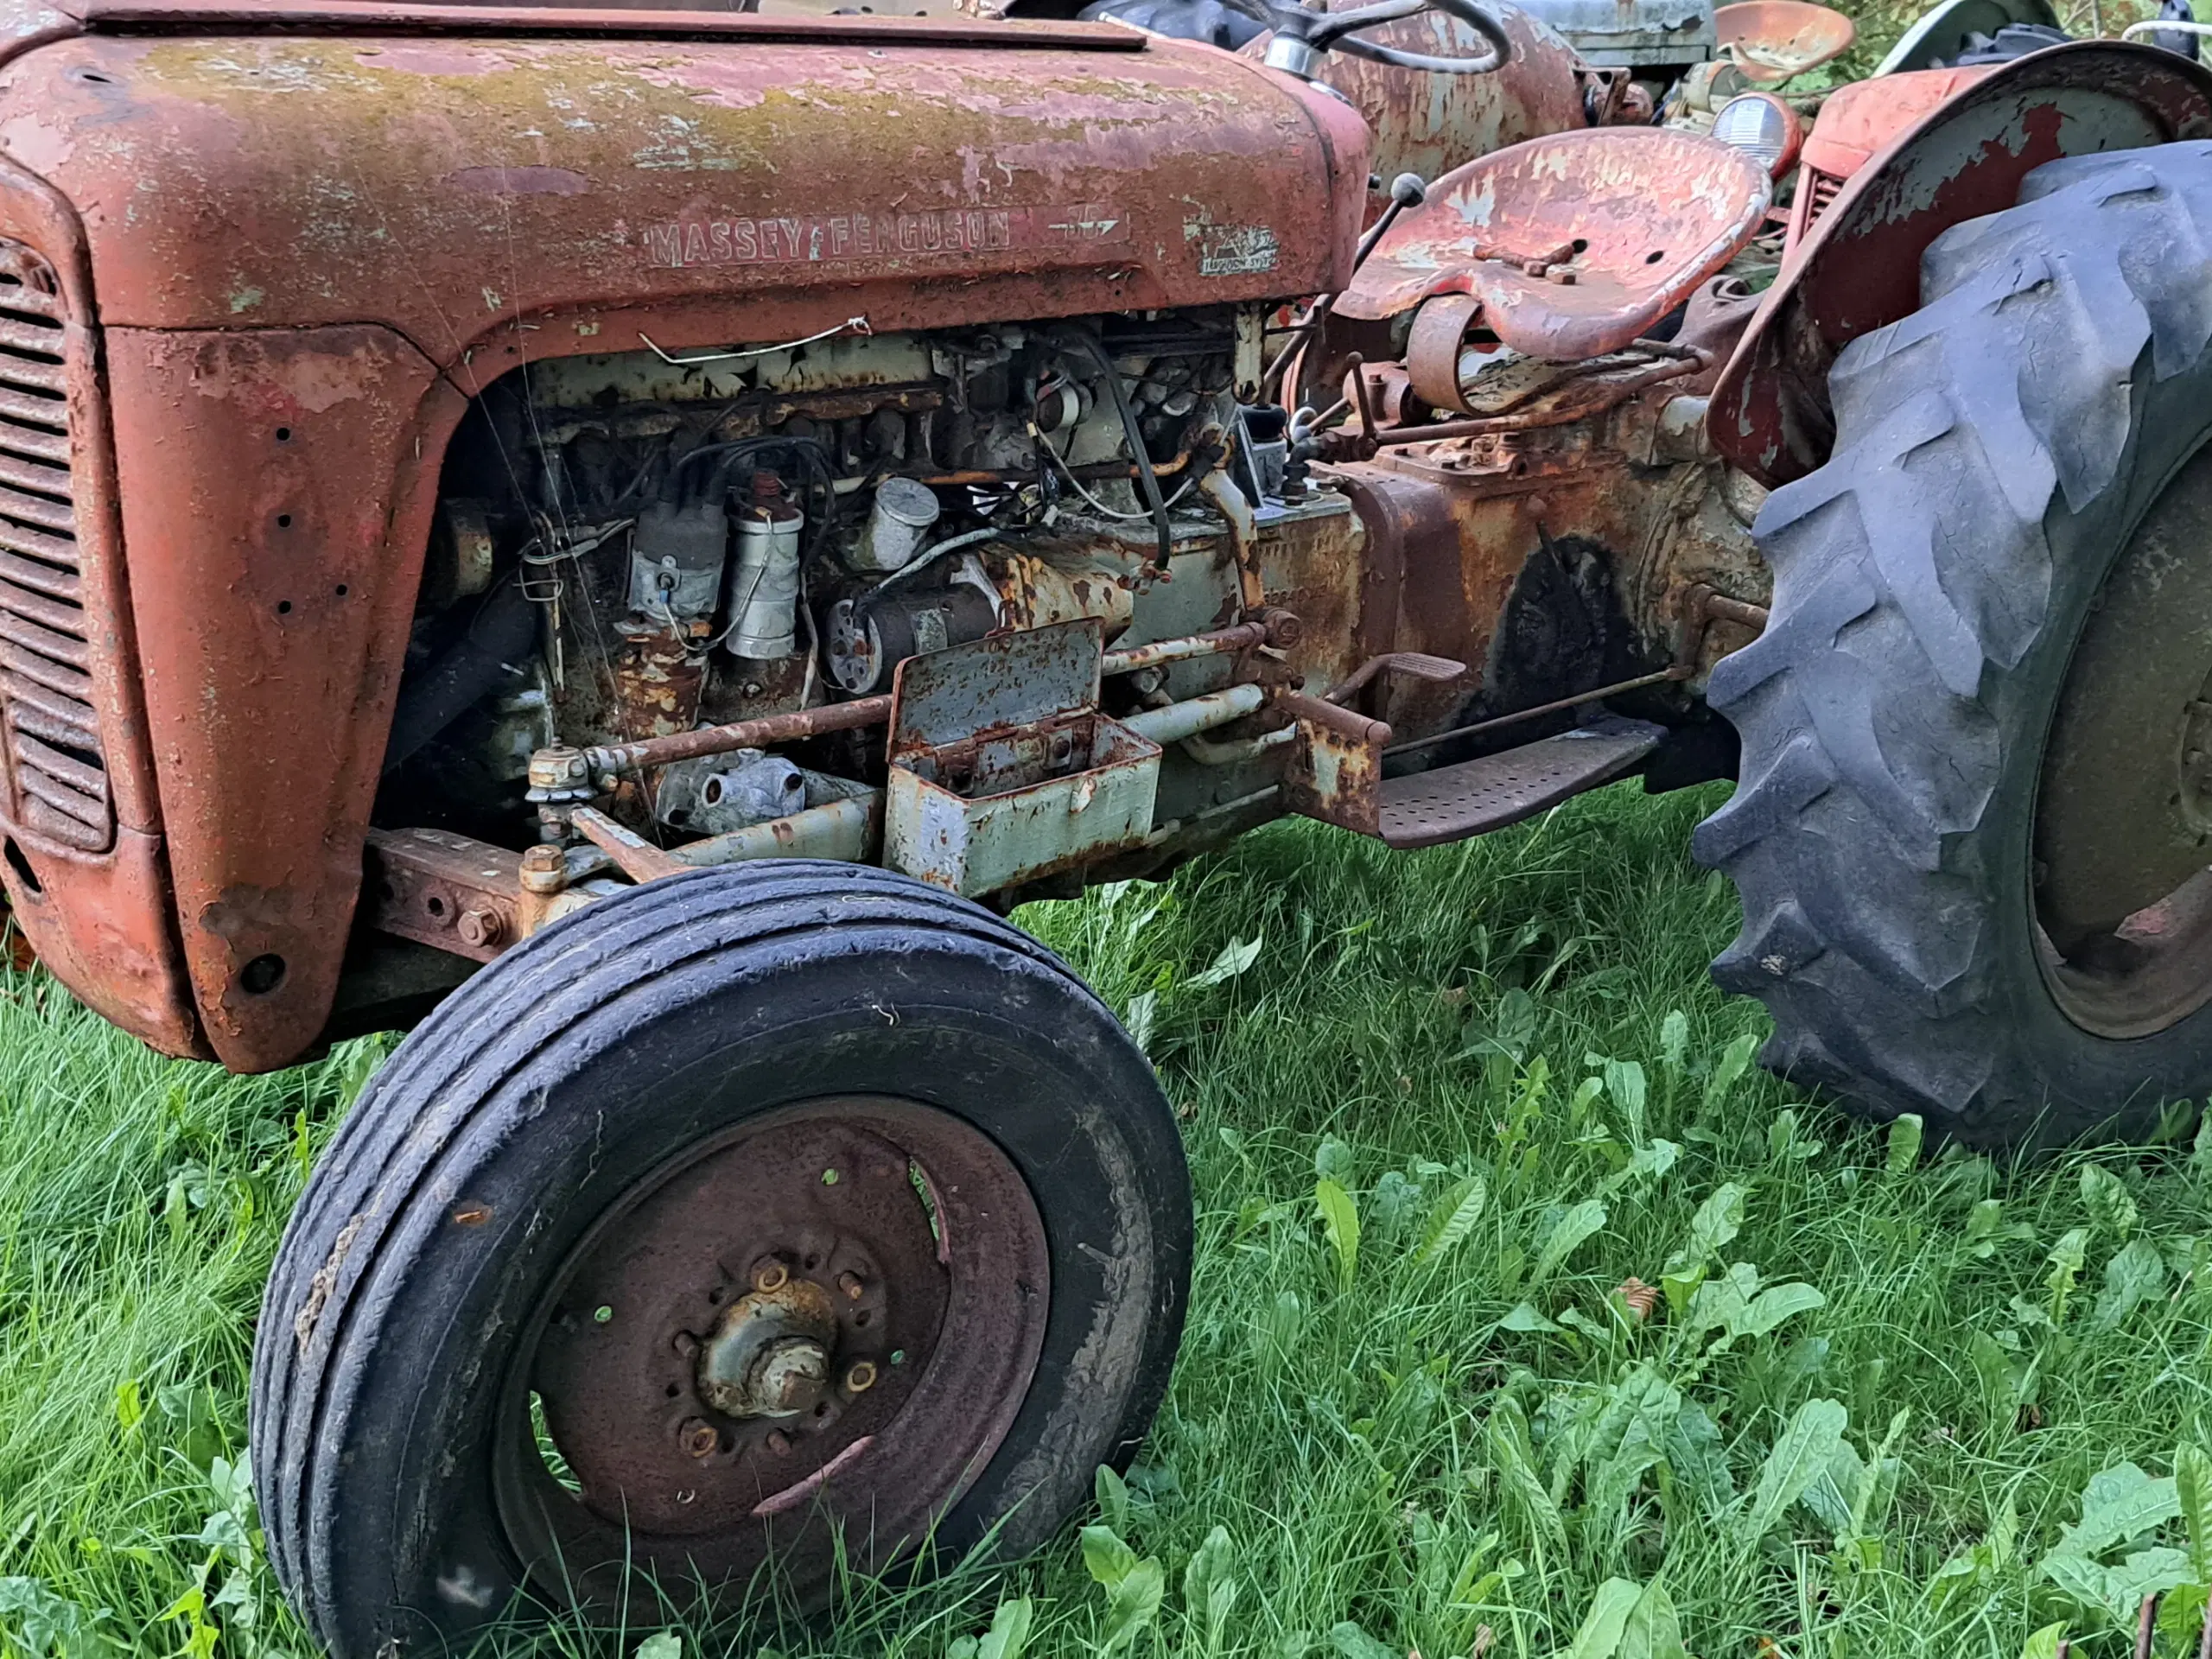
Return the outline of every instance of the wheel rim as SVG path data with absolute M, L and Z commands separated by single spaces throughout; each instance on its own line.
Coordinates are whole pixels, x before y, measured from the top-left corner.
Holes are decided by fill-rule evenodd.
M 2212 448 L 2200 450 L 2170 481 L 2124 547 L 2082 632 L 2054 717 L 2037 796 L 2033 880 L 2044 983 L 2069 1019 L 2091 1033 L 2119 1039 L 2147 1036 L 2171 1027 L 2212 1000 Z
M 876 1567 L 924 1536 L 988 1464 L 1026 1397 L 1045 1336 L 1050 1271 L 1042 1221 L 1020 1173 L 996 1144 L 952 1114 L 906 1099 L 855 1096 L 779 1109 L 690 1148 L 635 1184 L 602 1214 L 541 1300 L 504 1394 L 494 1486 L 509 1539 L 536 1576 L 569 1599 L 592 1605 L 760 1582 L 766 1568 L 803 1604 L 826 1599 L 841 1561 Z

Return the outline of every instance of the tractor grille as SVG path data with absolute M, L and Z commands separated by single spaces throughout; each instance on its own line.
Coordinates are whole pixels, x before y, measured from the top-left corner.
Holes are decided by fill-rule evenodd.
M 15 820 L 24 830 L 86 852 L 103 851 L 112 841 L 114 818 L 91 690 L 89 638 L 81 601 L 70 411 L 66 393 L 67 319 L 63 296 L 52 267 L 31 249 L 0 238 L 0 728 L 3 728 Z
M 1808 168 L 1805 175 L 1804 185 L 1809 188 L 1811 197 L 1805 219 L 1805 228 L 1808 231 L 1817 223 L 1840 192 L 1845 181 L 1829 175 Z

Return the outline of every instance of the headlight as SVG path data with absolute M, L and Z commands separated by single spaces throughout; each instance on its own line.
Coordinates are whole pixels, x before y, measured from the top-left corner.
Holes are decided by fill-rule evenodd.
M 1762 92 L 1749 92 L 1736 97 L 1723 106 L 1713 118 L 1713 137 L 1747 153 L 1764 165 L 1772 177 L 1780 178 L 1796 162 L 1802 140 L 1802 123 L 1795 111 L 1777 96 Z

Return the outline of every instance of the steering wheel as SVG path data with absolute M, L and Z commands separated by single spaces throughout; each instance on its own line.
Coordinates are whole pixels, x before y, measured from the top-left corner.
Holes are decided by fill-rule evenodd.
M 1263 57 L 1267 65 L 1310 81 L 1317 79 L 1325 54 L 1332 48 L 1395 67 L 1445 73 L 1482 73 L 1496 72 L 1511 58 L 1512 44 L 1499 23 L 1471 0 L 1386 0 L 1343 11 L 1313 10 L 1274 0 L 1223 0 L 1231 9 L 1264 23 L 1274 32 Z M 1408 51 L 1359 39 L 1361 31 L 1431 10 L 1460 20 L 1481 35 L 1490 48 L 1484 55 L 1445 57 Z

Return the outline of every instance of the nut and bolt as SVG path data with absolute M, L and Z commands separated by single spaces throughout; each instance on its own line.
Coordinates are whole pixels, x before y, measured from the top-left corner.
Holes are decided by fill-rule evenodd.
M 702 1459 L 712 1455 L 720 1448 L 720 1436 L 718 1431 L 702 1419 L 693 1417 L 685 1420 L 679 1430 L 679 1441 L 687 1453 L 696 1459 Z
M 537 750 L 531 755 L 528 766 L 527 779 L 531 789 L 562 790 L 574 780 L 581 780 L 588 777 L 589 769 L 585 755 L 581 750 L 568 746 L 553 746 Z
M 526 891 L 543 894 L 561 892 L 566 886 L 566 858 L 563 849 L 556 845 L 542 843 L 527 849 L 522 855 L 519 869 L 519 882 Z
M 753 1394 L 766 1415 L 795 1414 L 817 1402 L 828 1376 L 829 1355 L 822 1344 L 804 1338 L 789 1338 L 773 1344 L 760 1363 L 754 1377 Z
M 844 1380 L 848 1392 L 857 1395 L 872 1387 L 877 1379 L 877 1367 L 871 1362 L 861 1361 L 850 1367 Z
M 497 912 L 484 908 L 473 908 L 463 912 L 457 922 L 457 931 L 462 941 L 473 948 L 485 948 L 499 943 L 504 931 L 504 920 Z
M 780 1289 L 789 1280 L 789 1268 L 781 1262 L 772 1259 L 755 1265 L 752 1276 L 753 1290 L 765 1294 Z
M 671 1347 L 679 1357 L 688 1359 L 693 1357 L 696 1353 L 700 1345 L 698 1338 L 691 1332 L 679 1330 L 671 1339 Z
M 857 1274 L 849 1270 L 838 1274 L 836 1283 L 848 1300 L 856 1301 L 862 1297 L 865 1288 L 863 1282 Z
M 764 1445 L 770 1452 L 779 1455 L 787 1452 L 791 1446 L 789 1437 L 779 1429 L 771 1432 L 765 1437 Z

